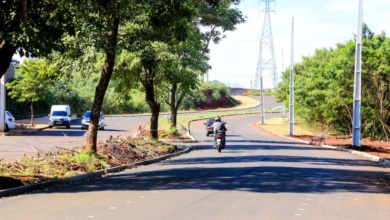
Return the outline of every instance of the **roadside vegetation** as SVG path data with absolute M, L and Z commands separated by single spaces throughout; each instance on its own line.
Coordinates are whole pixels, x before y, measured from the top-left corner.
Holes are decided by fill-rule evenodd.
M 245 95 L 250 96 L 260 96 L 260 90 L 258 89 L 247 89 L 244 91 Z M 264 92 L 264 96 L 272 96 L 276 94 L 276 91 L 266 90 Z
M 56 151 L 48 152 L 39 152 L 34 156 L 26 156 L 15 161 L 0 163 L 0 189 L 4 189 L 36 183 L 76 176 L 82 174 L 118 166 L 131 164 L 139 161 L 143 161 L 147 160 L 175 152 L 179 150 L 176 146 L 157 141 L 151 137 L 149 128 L 145 128 L 137 137 L 111 138 L 103 142 L 97 144 L 97 153 L 90 153 L 84 150 L 84 147 L 60 148 Z M 224 103 L 226 107 L 233 107 L 239 103 L 231 99 L 229 90 L 223 83 L 214 83 L 206 82 L 199 84 L 199 88 L 193 90 L 192 96 L 186 96 L 184 102 L 189 110 L 196 109 L 199 104 L 210 103 L 206 108 L 213 109 L 219 107 L 214 103 Z M 160 128 L 158 132 L 161 139 L 183 139 L 188 137 L 176 127 L 171 127 L 170 117 L 160 117 L 159 122 Z M 186 129 L 189 121 L 198 118 L 215 117 L 215 113 L 203 113 L 199 116 L 188 117 L 178 116 L 178 124 L 184 124 Z M 221 111 L 216 114 L 225 115 L 230 115 L 231 113 L 225 114 Z M 85 80 L 80 78 L 78 81 Z M 117 92 L 113 89 L 113 93 Z
M 0 16 L 4 22 L 0 25 L 0 77 L 4 74 L 16 50 L 23 56 L 26 52 L 36 58 L 45 59 L 49 67 L 54 67 L 55 76 L 51 78 L 45 98 L 47 104 L 69 104 L 78 115 L 87 110 L 91 110 L 91 120 L 85 146 L 86 152 L 96 152 L 98 120 L 100 112 L 111 113 L 131 113 L 147 109 L 151 113 L 150 124 L 150 133 L 153 139 L 158 139 L 158 117 L 165 104 L 171 113 L 170 126 L 175 128 L 177 112 L 181 107 L 185 97 L 198 89 L 210 67 L 208 63 L 209 43 L 219 43 L 224 37 L 224 31 L 235 31 L 236 25 L 245 22 L 245 18 L 237 7 L 239 0 L 193 0 L 173 1 L 169 0 L 155 1 L 132 0 L 106 1 L 61 1 L 55 2 L 42 0 L 32 3 L 26 0 L 19 4 L 12 1 L 3 1 L 3 7 L 8 9 Z M 15 100 L 29 106 L 37 112 L 46 112 L 47 106 L 35 107 L 41 100 L 31 98 L 26 100 Z M 28 74 L 21 73 L 14 83 L 7 86 L 10 96 L 15 98 L 18 86 Z M 144 103 L 135 103 L 128 101 L 135 97 L 143 97 Z M 7 104 L 10 110 L 20 105 L 12 102 Z M 39 82 L 45 82 L 44 78 L 39 78 Z M 14 115 L 20 115 L 17 110 Z
M 48 181 L 52 180 L 65 178 L 122 165 L 128 165 L 140 161 L 147 160 L 171 153 L 176 152 L 178 149 L 174 146 L 143 137 L 135 138 L 111 138 L 102 143 L 98 143 L 98 150 L 96 154 L 87 153 L 82 147 L 77 147 L 66 149 L 60 147 L 57 151 L 47 152 L 40 152 L 35 156 L 25 156 L 15 161 L 0 163 L 0 190 L 10 188 Z
M 344 43 L 340 43 L 334 48 L 330 48 L 316 49 L 314 56 L 303 57 L 303 62 L 294 64 L 295 82 L 295 112 L 297 117 L 303 122 L 314 127 L 319 127 L 326 130 L 332 130 L 336 134 L 341 135 L 343 134 L 348 135 L 352 133 L 352 122 L 354 78 L 355 42 L 353 39 Z M 380 140 L 389 141 L 390 135 L 390 38 L 385 33 L 375 34 L 364 24 L 363 32 L 362 65 L 362 98 L 361 103 L 362 137 L 366 138 L 370 137 L 376 140 Z M 283 102 L 287 107 L 289 102 L 289 68 L 283 72 L 282 81 L 279 85 L 276 95 L 278 102 Z

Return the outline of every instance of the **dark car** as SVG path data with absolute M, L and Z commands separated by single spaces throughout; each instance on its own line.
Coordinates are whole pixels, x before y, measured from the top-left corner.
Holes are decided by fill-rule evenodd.
M 206 119 L 208 120 L 204 123 L 206 126 L 206 136 L 210 136 L 208 135 L 213 134 L 213 130 L 212 126 L 215 121 L 215 119 L 213 118 L 209 118 L 211 119 Z

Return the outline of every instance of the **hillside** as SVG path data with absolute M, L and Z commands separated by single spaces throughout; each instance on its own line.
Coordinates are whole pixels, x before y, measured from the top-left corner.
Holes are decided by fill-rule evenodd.
M 220 108 L 226 108 L 233 107 L 240 104 L 237 100 L 235 100 L 230 96 L 225 95 L 227 94 L 221 94 L 220 98 L 219 99 L 215 99 L 212 97 L 212 93 L 209 91 L 203 91 L 205 98 L 205 100 L 203 101 L 193 103 L 195 109 L 200 110 L 204 110 Z

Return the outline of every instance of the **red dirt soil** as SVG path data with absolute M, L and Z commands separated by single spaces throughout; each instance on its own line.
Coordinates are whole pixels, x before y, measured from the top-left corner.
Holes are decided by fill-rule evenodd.
M 352 146 L 352 140 L 351 136 L 325 136 L 325 138 L 322 144 L 329 145 L 342 148 L 351 149 L 358 151 L 369 153 L 369 154 L 381 157 L 382 158 L 390 160 L 390 142 L 376 141 L 370 138 L 363 139 L 361 142 L 361 146 L 360 147 Z M 291 137 L 303 140 L 309 142 L 311 142 L 313 137 L 316 137 L 316 135 L 288 135 Z

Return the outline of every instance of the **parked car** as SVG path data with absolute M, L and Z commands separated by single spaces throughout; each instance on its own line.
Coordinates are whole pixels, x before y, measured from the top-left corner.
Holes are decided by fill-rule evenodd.
M 4 126 L 5 131 L 9 131 L 10 129 L 14 129 L 15 127 L 15 119 L 12 114 L 8 111 L 5 111 L 5 128 Z
M 85 113 L 81 122 L 81 127 L 82 131 L 84 129 L 88 129 L 91 115 L 91 111 L 86 111 L 86 113 Z M 101 112 L 100 115 L 98 125 L 99 130 L 104 130 L 105 125 L 104 120 L 103 114 Z
M 212 126 L 215 121 L 215 120 L 214 118 L 210 118 L 204 123 L 206 126 L 206 136 L 210 136 L 208 135 L 213 134 L 213 130 Z

